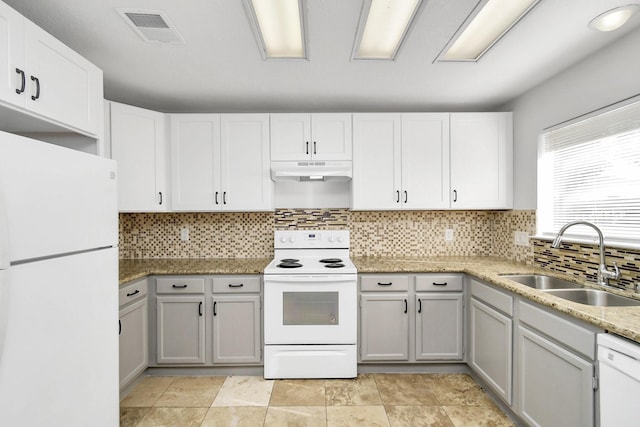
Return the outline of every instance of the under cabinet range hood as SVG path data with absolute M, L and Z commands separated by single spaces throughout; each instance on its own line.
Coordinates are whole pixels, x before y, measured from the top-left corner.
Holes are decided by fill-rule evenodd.
M 344 182 L 352 180 L 352 161 L 279 161 L 271 163 L 271 176 L 272 180 L 277 182 L 296 181 L 323 181 Z

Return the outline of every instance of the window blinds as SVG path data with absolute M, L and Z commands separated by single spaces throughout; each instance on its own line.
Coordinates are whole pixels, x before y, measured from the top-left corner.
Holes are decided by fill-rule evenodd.
M 539 223 L 539 234 L 545 235 L 554 234 L 567 222 L 581 220 L 592 222 L 600 228 L 608 241 L 640 243 L 640 102 L 636 102 L 543 134 L 538 173 Z M 571 233 L 577 237 L 589 237 L 595 235 L 589 227 L 580 228 L 576 227 Z

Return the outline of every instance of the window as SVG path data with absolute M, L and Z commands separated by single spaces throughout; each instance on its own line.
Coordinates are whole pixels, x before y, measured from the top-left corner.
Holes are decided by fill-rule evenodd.
M 587 118 L 545 132 L 542 136 L 538 165 L 538 234 L 542 236 L 554 236 L 567 221 L 584 220 L 596 224 L 602 231 L 608 243 L 631 243 L 640 244 L 640 102 L 636 102 L 600 113 Z M 588 227 L 576 227 L 568 229 L 568 237 L 591 240 L 596 233 Z

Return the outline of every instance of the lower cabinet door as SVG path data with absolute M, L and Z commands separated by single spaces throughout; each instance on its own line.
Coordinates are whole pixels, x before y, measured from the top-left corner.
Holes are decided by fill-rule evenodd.
M 437 293 L 432 294 L 416 294 L 416 360 L 461 360 L 463 356 L 463 293 Z
M 361 295 L 361 338 L 360 342 L 361 360 L 396 361 L 409 360 L 409 330 L 408 293 L 388 293 L 386 294 Z
M 120 388 L 124 387 L 146 369 L 148 358 L 148 331 L 147 302 L 146 298 L 120 310 L 119 315 L 120 326 L 119 329 L 119 378 Z
M 204 296 L 172 296 L 170 297 L 157 297 L 157 363 L 184 364 L 201 364 L 205 362 L 205 345 Z
M 494 309 L 472 298 L 470 314 L 470 365 L 478 375 L 484 379 L 501 398 L 508 404 L 512 404 L 512 371 L 513 349 L 512 344 L 513 320 Z
M 213 297 L 213 364 L 236 364 L 259 363 L 261 359 L 261 330 L 260 295 L 225 295 Z
M 519 413 L 526 422 L 534 426 L 593 426 L 595 417 L 594 406 L 595 395 L 592 382 L 594 368 L 591 362 L 583 359 L 523 326 L 519 326 L 517 337 L 519 352 L 518 381 Z

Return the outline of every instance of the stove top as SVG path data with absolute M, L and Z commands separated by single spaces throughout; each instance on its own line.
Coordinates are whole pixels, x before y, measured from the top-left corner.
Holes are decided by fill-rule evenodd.
M 349 231 L 345 230 L 302 231 L 297 230 L 293 231 L 275 231 L 274 259 L 264 270 L 264 275 L 315 275 L 344 274 L 357 274 L 357 269 L 349 258 Z

